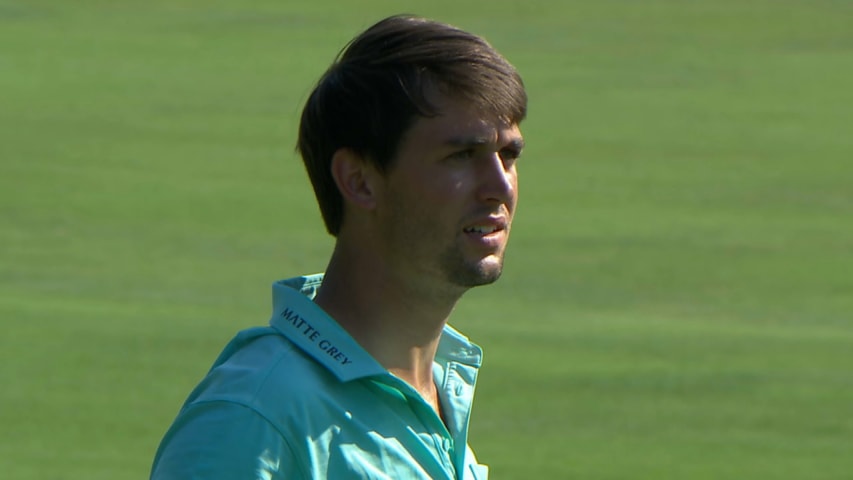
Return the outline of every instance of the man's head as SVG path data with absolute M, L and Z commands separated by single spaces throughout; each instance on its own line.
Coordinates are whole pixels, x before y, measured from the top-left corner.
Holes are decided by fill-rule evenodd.
M 432 117 L 439 114 L 436 98 L 453 98 L 484 114 L 499 118 L 508 125 L 517 125 L 526 115 L 527 97 L 520 77 L 513 66 L 482 38 L 449 25 L 411 16 L 394 16 L 379 22 L 354 39 L 322 77 L 306 103 L 300 125 L 298 147 L 313 185 L 327 229 L 333 235 L 338 235 L 344 218 L 344 201 L 331 172 L 332 157 L 339 149 L 347 149 L 372 163 L 379 172 L 391 171 L 401 139 L 418 118 Z

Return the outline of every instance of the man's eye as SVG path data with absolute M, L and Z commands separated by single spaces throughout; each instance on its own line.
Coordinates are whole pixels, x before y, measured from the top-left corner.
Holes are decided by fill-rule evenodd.
M 511 148 L 506 148 L 499 151 L 500 158 L 504 161 L 513 161 L 518 159 L 521 155 L 521 151 L 517 149 Z
M 459 160 L 467 160 L 472 158 L 475 154 L 474 149 L 467 149 L 452 153 L 449 157 L 450 159 Z

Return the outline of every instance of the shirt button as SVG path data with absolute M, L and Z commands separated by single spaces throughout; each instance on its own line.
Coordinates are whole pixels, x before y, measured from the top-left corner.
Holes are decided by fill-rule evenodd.
M 442 445 L 444 450 L 449 452 L 451 448 L 451 440 L 445 438 Z
M 454 391 L 456 396 L 461 396 L 464 390 L 463 385 L 459 384 L 457 384 Z

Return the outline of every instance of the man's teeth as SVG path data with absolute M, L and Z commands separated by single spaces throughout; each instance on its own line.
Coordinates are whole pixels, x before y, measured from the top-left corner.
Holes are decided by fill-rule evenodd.
M 490 234 L 498 230 L 498 228 L 494 226 L 476 226 L 468 228 L 464 229 L 468 233 Z

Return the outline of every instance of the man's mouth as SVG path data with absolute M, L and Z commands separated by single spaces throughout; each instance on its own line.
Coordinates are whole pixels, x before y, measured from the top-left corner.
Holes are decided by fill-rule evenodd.
M 501 230 L 501 227 L 494 225 L 477 225 L 469 227 L 464 229 L 464 233 L 474 233 L 484 235 L 488 235 Z

